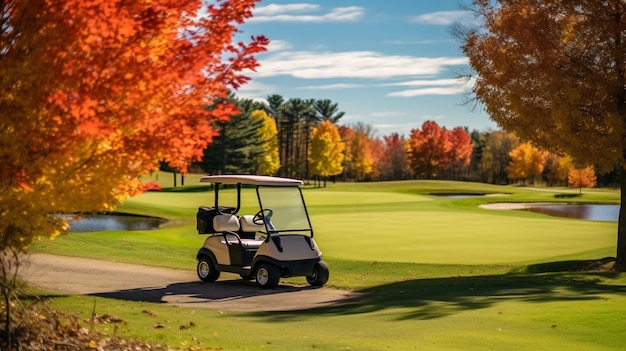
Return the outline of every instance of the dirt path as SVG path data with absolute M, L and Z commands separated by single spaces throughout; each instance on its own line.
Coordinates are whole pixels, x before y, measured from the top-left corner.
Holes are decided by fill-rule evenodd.
M 299 287 L 282 284 L 274 290 L 259 289 L 254 282 L 241 280 L 229 275 L 212 284 L 199 281 L 194 271 L 179 270 L 81 258 L 43 254 L 31 254 L 21 273 L 22 278 L 34 285 L 56 292 L 76 294 L 86 294 L 104 297 L 138 301 L 163 302 L 175 305 L 199 308 L 209 308 L 240 311 L 272 311 L 310 309 L 339 303 L 351 298 L 355 298 L 359 294 L 324 287 L 320 288 L 305 286 Z

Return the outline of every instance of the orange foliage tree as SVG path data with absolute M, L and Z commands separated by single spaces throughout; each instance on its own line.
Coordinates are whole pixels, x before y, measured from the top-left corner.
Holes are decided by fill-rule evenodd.
M 570 155 L 576 165 L 593 165 L 597 172 L 606 172 L 618 169 L 620 173 L 622 209 L 626 201 L 626 85 L 626 41 L 624 35 L 626 24 L 626 3 L 622 0 L 588 1 L 555 0 L 501 1 L 474 0 L 471 7 L 479 17 L 479 28 L 458 31 L 464 40 L 463 49 L 477 75 L 473 91 L 493 120 L 506 131 L 514 133 L 523 140 L 553 153 Z M 616 267 L 620 270 L 626 270 L 626 211 L 620 211 L 617 234 Z
M 458 172 L 468 167 L 470 163 L 473 150 L 473 146 L 470 134 L 462 127 L 456 127 L 449 131 L 448 132 L 448 138 L 451 145 L 448 156 L 450 161 L 449 167 L 452 172 L 452 178 L 455 179 Z
M 349 180 L 363 181 L 373 172 L 374 158 L 371 142 L 372 140 L 373 128 L 369 125 L 360 122 L 350 127 L 344 125 L 340 129 L 340 135 L 346 144 L 345 148 L 344 175 Z
M 250 16 L 255 0 L 225 0 L 205 7 L 200 0 L 179 1 L 41 0 L 26 1 L 11 0 L 0 3 L 0 128 L 0 249 L 27 246 L 35 235 L 54 236 L 66 229 L 65 221 L 51 214 L 109 210 L 140 187 L 137 176 L 153 170 L 161 159 L 184 171 L 189 160 L 199 158 L 214 134 L 210 122 L 228 119 L 237 110 L 227 102 L 206 110 L 217 99 L 226 97 L 228 88 L 236 88 L 247 81 L 242 71 L 256 68 L 255 54 L 264 50 L 268 40 L 261 36 L 251 37 L 248 43 L 232 43 L 237 26 Z
M 394 180 L 407 179 L 409 175 L 410 171 L 408 164 L 406 149 L 407 147 L 407 140 L 402 136 L 397 133 L 393 133 L 383 137 L 382 151 L 377 164 L 378 166 L 381 180 Z
M 448 132 L 433 121 L 425 121 L 422 125 L 422 129 L 416 128 L 412 130 L 408 143 L 408 155 L 409 165 L 417 176 L 422 176 L 428 178 L 436 177 L 438 173 L 447 167 L 450 163 L 450 151 L 452 147 L 448 137 Z
M 595 170 L 591 167 L 585 167 L 587 168 L 570 169 L 568 176 L 568 185 L 573 188 L 579 188 L 582 194 L 582 188 L 593 188 L 596 184 L 596 177 Z

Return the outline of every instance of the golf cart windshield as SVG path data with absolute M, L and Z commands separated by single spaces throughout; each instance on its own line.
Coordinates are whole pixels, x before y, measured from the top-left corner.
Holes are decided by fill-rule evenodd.
M 268 233 L 292 234 L 300 234 L 313 235 L 311 226 L 300 188 L 296 186 L 286 186 L 282 187 L 270 186 L 261 186 L 257 186 L 257 192 L 259 199 L 260 205 L 262 209 L 271 209 L 272 213 L 270 220 L 265 222 L 266 228 Z

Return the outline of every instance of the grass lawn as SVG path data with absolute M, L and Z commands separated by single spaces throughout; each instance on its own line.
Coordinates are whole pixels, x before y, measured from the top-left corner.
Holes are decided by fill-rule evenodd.
M 572 202 L 619 203 L 619 191 L 585 189 L 583 197 L 564 197 L 560 195 L 579 192 L 568 189 L 538 189 L 497 186 L 464 182 L 428 181 L 332 184 L 322 189 L 305 188 L 304 192 L 317 240 L 331 269 L 329 286 L 363 292 L 364 298 L 326 308 L 288 312 L 250 313 L 173 307 L 160 304 L 121 301 L 87 296 L 54 296 L 50 303 L 60 309 L 75 311 L 87 317 L 93 312 L 118 315 L 125 323 L 97 326 L 119 335 L 164 343 L 177 348 L 207 350 L 530 350 L 622 350 L 626 340 L 626 275 L 603 271 L 580 271 L 587 261 L 615 255 L 617 224 L 551 217 L 522 211 L 485 210 L 477 206 L 490 202 Z M 191 191 L 153 192 L 128 200 L 118 211 L 160 216 L 171 221 L 160 230 L 132 232 L 117 231 L 65 235 L 52 241 L 42 240 L 33 247 L 33 251 L 97 258 L 194 270 L 196 252 L 206 237 L 195 232 L 195 212 L 198 206 L 212 204 L 212 193 L 197 191 L 197 179 L 188 176 L 185 181 Z M 430 194 L 500 194 L 486 197 L 455 199 Z M 304 279 L 291 278 L 288 282 L 305 284 Z M 243 211 L 253 211 L 252 203 L 245 203 Z M 159 174 L 159 182 L 170 177 Z

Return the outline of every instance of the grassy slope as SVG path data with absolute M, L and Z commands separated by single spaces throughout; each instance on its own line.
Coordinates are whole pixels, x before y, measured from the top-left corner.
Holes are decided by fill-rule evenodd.
M 77 311 L 88 317 L 96 304 L 98 314 L 110 313 L 120 316 L 128 324 L 115 328 L 117 334 L 163 342 L 182 348 L 199 347 L 203 349 L 344 350 L 420 349 L 437 350 L 530 350 L 545 349 L 594 350 L 621 350 L 626 339 L 622 332 L 626 326 L 626 276 L 608 273 L 570 273 L 571 263 L 543 263 L 551 261 L 594 259 L 614 255 L 616 224 L 553 218 L 520 211 L 490 211 L 477 208 L 480 203 L 504 201 L 555 201 L 555 192 L 459 182 L 412 181 L 408 182 L 354 184 L 331 184 L 325 189 L 307 189 L 305 193 L 317 239 L 331 268 L 331 286 L 367 292 L 366 298 L 327 308 L 281 313 L 237 313 L 224 311 L 184 309 L 155 304 L 115 301 L 92 297 L 65 297 L 52 300 L 57 307 Z M 43 241 L 33 248 L 38 251 L 87 256 L 190 269 L 195 267 L 194 254 L 205 236 L 195 235 L 194 216 L 197 205 L 209 203 L 210 193 L 149 193 L 128 201 L 120 210 L 162 216 L 172 220 L 164 229 L 150 232 L 107 232 L 64 236 L 52 242 Z M 454 200 L 431 196 L 430 193 L 506 193 L 510 196 Z M 584 196 L 573 201 L 619 202 L 619 194 L 609 191 L 586 191 Z M 191 322 L 198 327 L 179 329 Z M 114 326 L 101 326 L 113 332 Z M 166 328 L 155 329 L 157 322 Z

